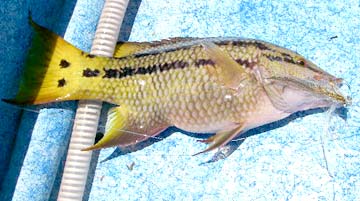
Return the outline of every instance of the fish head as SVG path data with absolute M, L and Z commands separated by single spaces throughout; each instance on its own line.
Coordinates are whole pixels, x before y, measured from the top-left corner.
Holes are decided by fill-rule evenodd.
M 272 46 L 261 54 L 259 69 L 263 86 L 268 96 L 275 107 L 284 111 L 291 113 L 304 110 L 323 107 L 342 107 L 351 104 L 351 98 L 344 95 L 340 89 L 343 85 L 343 79 L 334 76 L 323 70 L 313 63 L 297 53 L 277 46 Z

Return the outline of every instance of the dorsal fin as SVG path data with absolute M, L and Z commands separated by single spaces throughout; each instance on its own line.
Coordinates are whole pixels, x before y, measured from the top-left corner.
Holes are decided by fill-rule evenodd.
M 161 44 L 159 45 L 170 44 L 182 42 L 185 42 L 192 41 L 197 39 L 201 39 L 200 38 L 192 37 L 171 37 L 173 38 L 163 39 L 160 41 L 156 41 L 155 44 Z
M 149 42 L 128 42 L 120 41 L 122 42 L 118 42 L 115 48 L 114 55 L 114 57 L 120 58 L 121 57 L 125 57 L 141 51 L 149 48 L 152 47 L 151 43 Z
M 114 57 L 118 57 L 117 58 L 129 56 L 136 53 L 141 53 L 141 52 L 151 48 L 155 48 L 159 46 L 166 45 L 170 45 L 175 43 L 186 42 L 191 41 L 198 38 L 184 37 L 175 37 L 173 38 L 163 39 L 159 41 L 145 42 L 132 42 L 122 41 L 118 42 L 115 48 L 114 55 Z

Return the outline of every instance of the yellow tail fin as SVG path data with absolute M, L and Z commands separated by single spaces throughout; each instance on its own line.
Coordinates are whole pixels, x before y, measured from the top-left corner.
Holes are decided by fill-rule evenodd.
M 40 104 L 50 102 L 66 100 L 77 100 L 76 89 L 79 85 L 79 71 L 81 74 L 81 64 L 87 63 L 86 56 L 90 56 L 70 44 L 54 33 L 36 24 L 30 19 L 30 22 L 35 31 L 30 49 L 25 64 L 24 71 L 17 96 L 13 99 L 3 101 L 18 104 Z

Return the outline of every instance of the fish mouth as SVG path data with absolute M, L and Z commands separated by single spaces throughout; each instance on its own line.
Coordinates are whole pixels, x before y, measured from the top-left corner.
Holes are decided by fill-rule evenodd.
M 350 89 L 349 85 L 346 84 L 343 79 L 334 77 L 326 80 L 302 79 L 294 77 L 272 77 L 271 80 L 275 80 L 280 81 L 290 87 L 307 92 L 310 95 L 318 98 L 327 103 L 326 105 L 334 105 L 338 107 L 348 106 L 351 105 L 351 96 L 346 96 L 342 93 L 340 88 L 345 85 Z

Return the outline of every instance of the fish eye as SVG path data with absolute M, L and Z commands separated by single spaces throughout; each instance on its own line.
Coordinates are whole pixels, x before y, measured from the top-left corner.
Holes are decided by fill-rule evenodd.
M 305 60 L 304 59 L 300 59 L 295 62 L 299 65 L 300 65 L 304 66 L 305 64 Z

